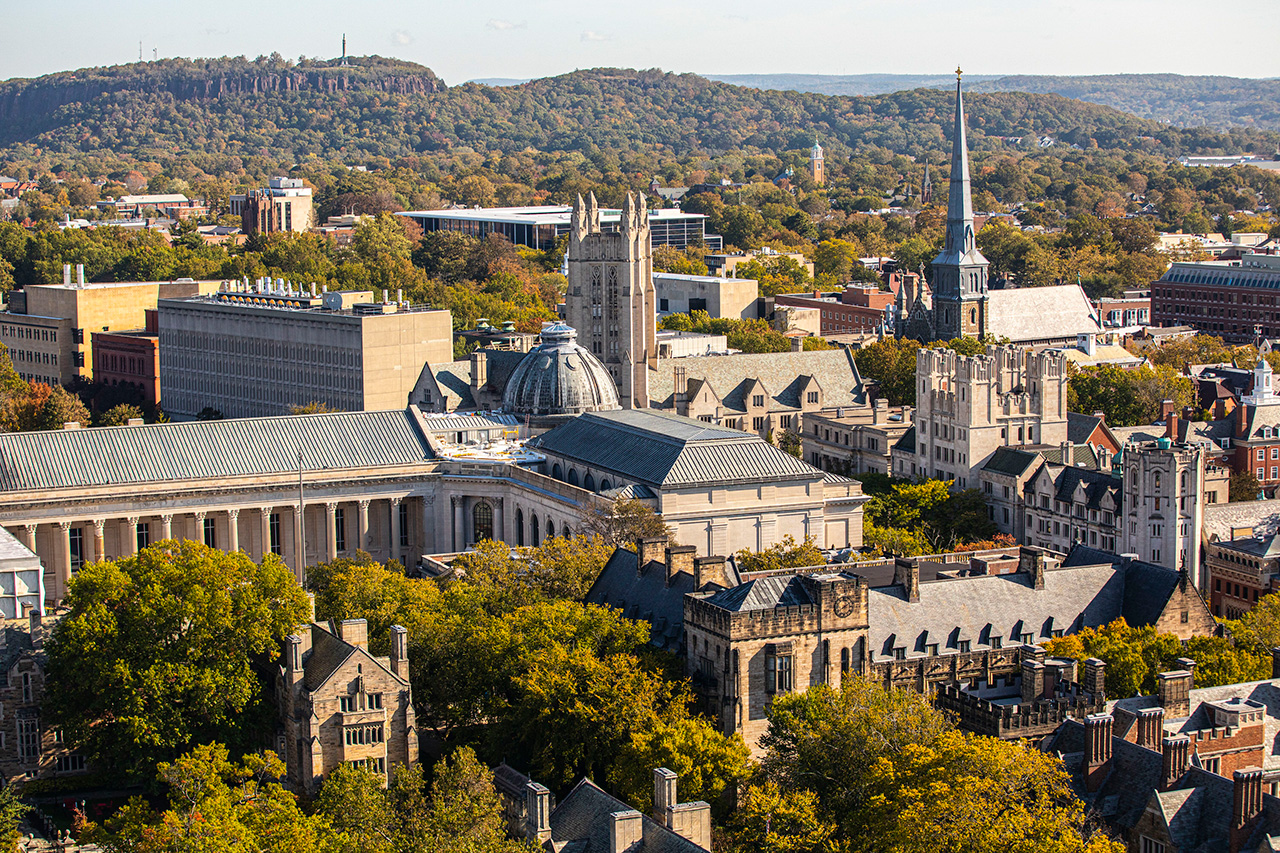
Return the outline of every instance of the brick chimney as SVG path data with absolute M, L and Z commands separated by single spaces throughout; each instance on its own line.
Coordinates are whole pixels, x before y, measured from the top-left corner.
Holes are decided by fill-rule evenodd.
M 525 835 L 527 840 L 539 846 L 551 839 L 551 832 L 549 820 L 550 810 L 550 791 L 543 785 L 530 781 L 525 785 L 525 796 L 526 818 Z
M 1086 789 L 1090 792 L 1096 792 L 1104 782 L 1109 771 L 1112 749 L 1113 717 L 1109 714 L 1093 714 L 1085 718 L 1085 751 L 1084 770 Z
M 1189 700 L 1189 693 L 1192 675 L 1188 671 L 1182 670 L 1158 674 L 1157 701 L 1165 710 L 1167 716 L 1174 719 L 1188 716 L 1190 711 Z
M 894 584 L 903 586 L 906 597 L 909 602 L 919 602 L 919 562 L 914 558 L 896 557 L 894 567 Z
M 638 574 L 643 574 L 644 568 L 651 562 L 663 563 L 668 542 L 665 537 L 647 537 L 636 540 L 637 568 Z
M 726 558 L 722 556 L 697 557 L 694 562 L 695 566 L 695 589 L 699 590 L 709 583 L 713 583 L 725 588 L 730 586 L 726 568 Z
M 399 625 L 393 625 L 390 629 L 391 651 L 390 656 L 390 667 L 394 675 L 407 681 L 409 676 L 407 641 L 407 629 Z
M 1190 754 L 1190 738 L 1186 735 L 1163 737 L 1161 746 L 1163 768 L 1160 790 L 1169 790 L 1186 772 L 1189 766 Z
M 1084 661 L 1084 669 L 1083 686 L 1086 691 L 1098 697 L 1105 697 L 1105 662 L 1096 658 L 1089 658 Z
M 1233 777 L 1233 801 L 1229 848 L 1231 853 L 1239 853 L 1254 829 L 1256 821 L 1262 810 L 1263 784 L 1263 770 L 1257 766 L 1234 771 Z
M 1164 707 L 1141 709 L 1137 714 L 1137 745 L 1154 750 L 1160 749 L 1163 738 Z
M 1043 549 L 1026 546 L 1021 546 L 1019 550 L 1019 571 L 1029 574 L 1033 588 L 1037 590 L 1044 590 L 1044 576 L 1047 562 L 1046 555 Z

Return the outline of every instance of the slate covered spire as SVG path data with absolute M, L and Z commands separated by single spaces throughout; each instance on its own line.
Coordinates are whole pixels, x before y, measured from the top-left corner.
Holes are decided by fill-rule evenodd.
M 956 99 L 948 207 L 945 252 L 963 257 L 973 251 L 975 246 L 974 221 L 971 197 L 971 181 L 966 136 L 965 118 L 959 68 L 957 71 Z

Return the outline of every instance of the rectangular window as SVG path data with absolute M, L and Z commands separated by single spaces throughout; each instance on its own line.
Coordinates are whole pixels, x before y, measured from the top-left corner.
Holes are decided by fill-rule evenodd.
M 958 643 L 958 651 L 961 653 L 969 653 L 971 645 L 971 641 L 967 640 L 959 640 Z
M 788 654 L 778 654 L 769 650 L 766 654 L 766 693 L 789 693 L 792 688 L 792 656 Z
M 83 566 L 84 559 L 84 549 L 83 528 L 79 527 L 73 527 L 68 530 L 68 536 L 70 563 L 70 568 L 73 573 L 77 571 Z
M 147 548 L 150 543 L 149 528 L 149 523 L 138 523 L 136 526 L 136 539 L 137 549 L 140 550 Z
M 21 679 L 23 698 L 23 703 L 29 703 L 33 701 L 33 691 L 30 673 L 24 672 Z
M 216 524 L 214 519 L 208 518 L 203 519 L 203 539 L 205 545 L 212 548 L 216 548 Z
M 40 753 L 40 738 L 38 718 L 18 719 L 17 724 L 19 743 L 19 756 L 25 763 L 38 760 Z
M 383 709 L 383 694 L 379 693 L 371 693 L 367 695 L 367 708 L 372 710 Z
M 278 555 L 283 555 L 282 542 L 281 520 L 279 513 L 272 513 L 269 517 L 269 531 L 270 549 L 273 554 Z
M 1166 845 L 1148 837 L 1143 836 L 1141 840 L 1141 853 L 1166 853 Z
M 60 773 L 79 772 L 85 771 L 86 767 L 86 761 L 84 756 L 72 754 L 68 755 L 59 756 L 56 761 L 55 771 Z
M 753 417 L 752 422 L 753 430 L 758 431 L 764 428 L 764 417 Z
M 757 394 L 752 396 L 752 403 L 753 407 L 764 407 L 764 395 Z
M 339 507 L 334 510 L 335 539 L 336 549 L 340 551 L 346 550 L 345 531 L 345 517 L 343 508 Z
M 357 711 L 357 698 L 353 695 L 340 696 L 340 712 L 349 713 Z
M 815 391 L 811 391 L 807 393 L 807 399 L 808 403 L 813 404 L 817 404 L 819 401 L 819 393 Z
M 408 547 L 410 544 L 409 521 L 409 510 L 408 505 L 400 502 L 398 511 L 399 517 L 400 538 L 399 547 Z

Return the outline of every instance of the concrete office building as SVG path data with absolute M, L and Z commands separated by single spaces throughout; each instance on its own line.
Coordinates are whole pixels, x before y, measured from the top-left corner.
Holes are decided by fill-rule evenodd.
M 144 329 L 146 310 L 155 309 L 160 298 L 190 297 L 215 291 L 222 283 L 214 281 L 202 281 L 85 283 L 82 264 L 77 270 L 74 283 L 70 265 L 64 265 L 64 279 L 61 284 L 31 285 L 9 294 L 8 309 L 0 313 L 0 342 L 8 348 L 16 370 L 23 379 L 54 385 L 68 385 L 77 377 L 93 378 L 93 333 Z
M 757 282 L 752 279 L 725 278 L 714 276 L 683 275 L 655 271 L 652 276 L 657 300 L 657 310 L 660 315 L 676 313 L 688 313 L 698 310 L 705 311 L 713 318 L 749 319 L 756 317 L 756 303 L 759 291 Z
M 554 247 L 557 240 L 570 234 L 572 207 L 548 205 L 541 206 L 473 209 L 408 211 L 398 214 L 414 221 L 427 233 L 438 231 L 451 231 L 484 239 L 490 234 L 500 234 L 515 244 L 541 250 Z M 706 218 L 703 214 L 688 213 L 675 209 L 656 209 L 648 212 L 649 225 L 653 246 L 668 245 L 683 249 L 691 245 L 703 245 L 712 251 L 720 251 L 722 244 L 722 237 L 706 233 Z M 599 212 L 600 228 L 605 232 L 623 229 L 623 215 L 620 209 L 601 208 Z
M 452 326 L 450 312 L 412 307 L 399 303 L 375 302 L 369 291 L 337 293 L 298 292 L 281 283 L 228 283 L 223 290 L 205 297 L 159 301 L 161 390 L 167 412 L 177 418 L 192 418 L 208 407 L 227 417 L 249 417 L 285 414 L 293 407 L 317 401 L 339 411 L 386 410 L 405 406 L 425 363 L 448 362 L 452 356 Z

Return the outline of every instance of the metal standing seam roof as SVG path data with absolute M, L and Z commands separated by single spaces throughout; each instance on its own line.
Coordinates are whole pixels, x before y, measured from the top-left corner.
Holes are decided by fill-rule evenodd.
M 411 409 L 373 412 L 351 412 L 19 433 L 0 434 L 0 492 L 118 485 L 274 474 L 297 471 L 299 450 L 303 451 L 302 468 L 307 471 L 359 469 L 420 463 L 434 457 Z
M 719 427 L 666 412 L 651 410 L 628 410 L 613 412 L 586 413 L 529 442 L 529 446 L 655 487 L 672 487 L 714 483 L 820 479 L 823 473 L 763 440 L 757 435 Z
M 798 575 L 773 575 L 747 581 L 737 586 L 717 593 L 704 599 L 706 603 L 733 612 L 768 610 L 777 608 L 809 605 L 815 603 Z

